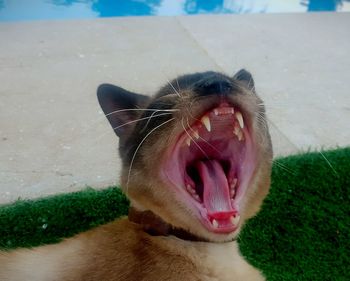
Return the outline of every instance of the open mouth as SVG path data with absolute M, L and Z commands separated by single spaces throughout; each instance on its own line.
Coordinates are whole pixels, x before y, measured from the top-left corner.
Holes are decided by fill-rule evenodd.
M 189 208 L 193 209 L 199 220 L 210 232 L 221 233 L 231 233 L 240 227 L 240 204 L 245 194 L 254 169 L 254 157 L 252 142 L 246 117 L 239 108 L 223 103 L 198 117 L 193 124 L 184 124 L 185 129 L 179 136 L 174 146 L 170 148 L 163 172 L 167 178 L 178 190 L 182 199 Z

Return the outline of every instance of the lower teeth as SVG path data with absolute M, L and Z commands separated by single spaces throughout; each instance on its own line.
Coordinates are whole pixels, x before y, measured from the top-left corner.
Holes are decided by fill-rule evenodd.
M 213 219 L 212 223 L 214 227 L 214 228 L 218 228 L 218 222 L 214 219 Z
M 231 216 L 230 220 L 233 225 L 237 225 L 240 219 L 240 216 L 238 215 L 234 216 Z

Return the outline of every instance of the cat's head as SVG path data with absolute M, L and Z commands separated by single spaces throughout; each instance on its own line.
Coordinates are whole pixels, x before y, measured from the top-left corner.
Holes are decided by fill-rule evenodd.
M 243 69 L 232 77 L 216 72 L 205 72 L 181 76 L 167 84 L 152 97 L 137 94 L 109 84 L 103 84 L 98 89 L 98 98 L 101 106 L 120 141 L 119 150 L 123 165 L 121 177 L 121 186 L 130 199 L 133 206 L 140 210 L 150 210 L 162 218 L 165 222 L 211 241 L 229 241 L 236 237 L 246 219 L 256 214 L 269 189 L 272 155 L 272 148 L 262 101 L 256 94 L 251 74 Z

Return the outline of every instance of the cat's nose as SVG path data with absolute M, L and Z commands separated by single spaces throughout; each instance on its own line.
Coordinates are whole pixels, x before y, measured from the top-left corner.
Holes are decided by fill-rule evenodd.
M 197 82 L 194 86 L 194 90 L 197 94 L 201 96 L 212 95 L 222 95 L 222 96 L 226 95 L 231 92 L 233 88 L 233 84 L 232 81 L 225 77 L 215 75 L 215 76 L 210 77 L 209 79 L 207 78 Z

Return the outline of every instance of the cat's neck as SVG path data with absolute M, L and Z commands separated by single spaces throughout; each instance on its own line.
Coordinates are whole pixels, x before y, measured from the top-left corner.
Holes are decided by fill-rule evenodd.
M 201 237 L 195 235 L 181 228 L 175 227 L 167 223 L 158 216 L 151 211 L 147 210 L 140 211 L 134 207 L 130 207 L 128 217 L 129 221 L 141 225 L 144 231 L 153 236 L 171 236 L 171 235 L 183 240 L 190 241 L 205 242 L 209 242 L 208 240 Z

